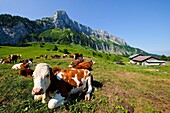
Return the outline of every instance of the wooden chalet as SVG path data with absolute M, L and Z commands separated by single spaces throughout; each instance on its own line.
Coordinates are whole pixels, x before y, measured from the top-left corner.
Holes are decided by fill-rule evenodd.
M 143 56 L 139 54 L 134 54 L 136 55 L 133 55 L 129 57 L 130 61 L 131 64 L 144 65 L 165 65 L 165 61 L 159 59 L 152 56 Z

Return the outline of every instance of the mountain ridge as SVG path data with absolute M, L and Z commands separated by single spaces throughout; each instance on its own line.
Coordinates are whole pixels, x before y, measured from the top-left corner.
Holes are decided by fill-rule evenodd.
M 72 41 L 78 41 L 76 42 L 84 43 L 82 39 L 80 38 L 85 37 L 84 39 L 90 37 L 92 37 L 88 39 L 95 39 L 91 41 L 89 41 L 87 41 L 87 45 L 85 46 L 89 46 L 89 42 L 91 42 L 90 43 L 94 49 L 110 53 L 126 55 L 133 54 L 138 52 L 147 54 L 146 52 L 136 48 L 134 48 L 128 45 L 125 41 L 125 40 L 112 35 L 106 31 L 102 30 L 94 30 L 92 29 L 88 26 L 83 25 L 69 18 L 69 17 L 65 11 L 61 10 L 62 11 L 56 11 L 52 17 L 47 17 L 33 21 L 29 20 L 28 18 L 24 18 L 19 16 L 14 16 L 7 14 L 0 15 L 0 44 L 3 45 L 13 45 L 22 44 L 23 40 L 27 39 L 30 41 L 34 41 L 25 37 L 27 37 L 31 34 L 38 34 L 37 38 L 38 37 L 41 38 L 39 34 L 49 29 L 66 29 L 70 29 L 82 35 L 77 35 L 77 37 L 72 37 L 75 39 Z M 99 42 L 98 43 L 97 45 L 95 41 Z M 59 36 L 55 38 L 59 38 L 61 36 Z M 37 41 L 41 39 L 37 39 L 36 41 Z M 81 40 L 79 41 L 76 40 Z

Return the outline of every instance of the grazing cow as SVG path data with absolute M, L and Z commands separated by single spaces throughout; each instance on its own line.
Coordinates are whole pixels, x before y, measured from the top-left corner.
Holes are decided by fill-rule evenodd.
M 11 62 L 15 63 L 17 62 L 18 56 L 17 55 L 9 55 L 8 57 L 10 61 L 13 61 Z
M 21 69 L 19 72 L 19 74 L 28 78 L 32 77 L 33 72 L 34 70 L 27 68 L 23 68 L 25 69 Z
M 92 71 L 92 65 L 96 63 L 92 60 L 88 62 L 82 62 L 75 66 L 73 65 L 74 66 L 70 65 L 69 66 L 69 67 L 77 69 L 86 69 L 90 71 Z
M 43 58 L 44 56 L 45 55 L 40 55 L 40 58 Z
M 75 53 L 76 54 L 72 54 L 68 55 L 71 57 L 69 58 L 74 58 L 75 60 L 80 58 L 83 59 L 83 54 Z
M 56 58 L 60 58 L 61 56 L 54 54 L 56 55 L 51 55 L 51 58 L 56 59 Z
M 74 58 L 75 54 L 71 53 L 69 56 L 70 58 Z
M 40 59 L 40 56 L 35 56 L 35 59 Z
M 62 57 L 64 58 L 68 57 L 68 54 L 63 54 Z
M 46 99 L 51 96 L 52 96 L 48 103 L 48 107 L 51 109 L 58 107 L 67 102 L 68 97 L 72 94 L 78 93 L 81 94 L 82 92 L 86 92 L 85 99 L 86 100 L 90 100 L 90 95 L 92 91 L 92 76 L 90 72 L 90 71 L 84 69 L 66 70 L 61 70 L 56 73 L 56 75 L 53 75 L 52 70 L 48 64 L 44 63 L 41 63 L 37 65 L 34 72 L 33 71 L 33 76 L 34 86 L 32 90 L 32 94 L 34 95 L 34 99 L 37 99 L 42 97 L 42 102 L 45 103 L 46 103 Z M 87 89 L 87 90 L 84 89 L 88 88 Z
M 79 59 L 83 59 L 83 54 L 76 53 L 75 52 L 74 57 L 75 60 L 81 58 Z
M 79 59 L 75 61 L 70 63 L 69 66 L 71 68 L 75 68 L 79 63 L 84 62 L 84 59 Z

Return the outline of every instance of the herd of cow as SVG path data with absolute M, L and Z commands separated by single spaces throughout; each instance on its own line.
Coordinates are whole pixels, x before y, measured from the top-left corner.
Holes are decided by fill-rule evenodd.
M 34 86 L 32 90 L 32 95 L 34 95 L 34 100 L 41 100 L 43 104 L 48 102 L 48 108 L 52 109 L 58 107 L 67 102 L 71 94 L 78 94 L 79 96 L 83 93 L 85 93 L 85 100 L 90 100 L 90 96 L 93 88 L 92 85 L 93 78 L 91 73 L 92 69 L 92 66 L 95 62 L 92 60 L 88 62 L 85 62 L 82 54 L 70 54 L 70 58 L 74 58 L 76 60 L 69 64 L 70 69 L 61 69 L 57 67 L 50 67 L 49 64 L 45 63 L 40 63 L 36 65 L 35 70 L 33 70 L 29 67 L 34 66 L 35 66 L 35 64 L 32 59 L 22 60 L 17 64 L 13 65 L 11 69 L 14 70 L 19 70 L 19 74 L 28 77 L 33 77 Z M 21 54 L 20 57 L 17 56 L 15 60 L 11 62 L 17 62 L 17 59 L 21 57 Z M 16 56 L 14 55 L 8 55 L 11 56 Z M 5 61 L 3 59 L 3 61 L 1 63 Z M 11 59 L 11 57 L 8 58 Z

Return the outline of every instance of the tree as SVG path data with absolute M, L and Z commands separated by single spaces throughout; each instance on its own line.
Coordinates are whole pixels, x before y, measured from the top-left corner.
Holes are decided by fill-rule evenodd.
M 53 51 L 57 51 L 58 49 L 59 48 L 55 45 L 53 49 Z
M 68 50 L 66 49 L 64 49 L 63 52 L 65 54 L 69 54 Z

